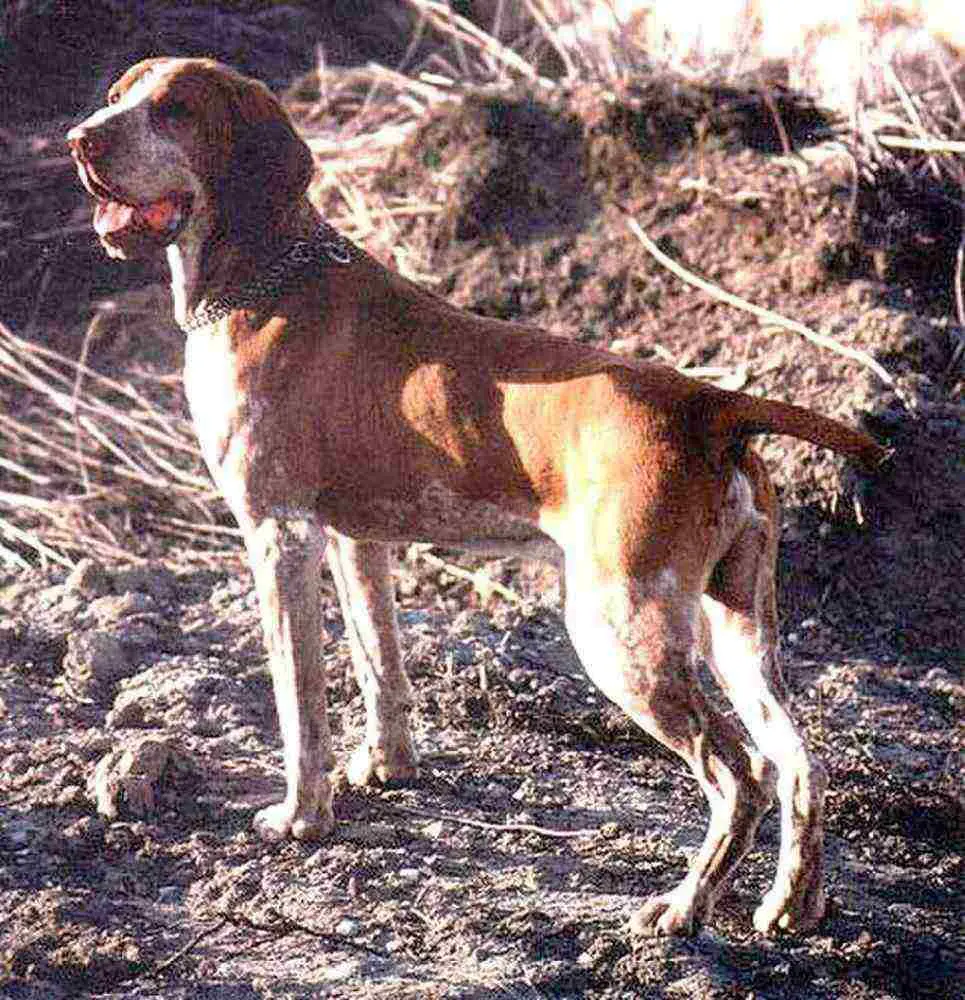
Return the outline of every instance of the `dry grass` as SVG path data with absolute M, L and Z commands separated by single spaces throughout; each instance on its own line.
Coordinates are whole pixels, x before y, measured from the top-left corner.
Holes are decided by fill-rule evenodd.
M 178 413 L 175 383 L 143 374 L 111 378 L 78 361 L 16 335 L 0 323 L 0 389 L 4 404 L 0 417 L 0 536 L 3 540 L 0 555 L 5 561 L 25 567 L 29 558 L 69 566 L 84 554 L 123 563 L 151 553 L 151 547 L 131 543 L 140 533 L 156 531 L 206 554 L 212 549 L 210 539 L 236 532 L 222 525 L 221 503 L 203 469 L 190 423 Z
M 0 560 L 16 566 L 50 562 L 69 566 L 85 554 L 116 562 L 142 558 L 210 561 L 238 551 L 237 535 L 204 470 L 190 425 L 181 412 L 176 379 L 131 373 L 110 377 L 86 364 L 86 346 L 78 361 L 19 336 L 0 323 Z M 430 0 L 406 0 L 419 14 L 420 24 L 408 56 L 394 69 L 372 64 L 354 69 L 319 68 L 292 87 L 288 101 L 316 156 L 318 172 L 310 195 L 332 223 L 416 280 L 430 280 L 417 249 L 405 246 L 397 221 L 415 215 L 431 220 L 445 210 L 445 178 L 435 199 L 422 195 L 389 199 L 375 182 L 388 157 L 407 142 L 427 116 L 476 92 L 525 87 L 529 92 L 562 94 L 575 83 L 593 83 L 601 99 L 618 99 L 629 73 L 641 73 L 647 58 L 628 33 L 616 29 L 591 36 L 561 29 L 576 16 L 589 16 L 593 3 L 525 0 L 526 25 L 509 45 L 452 12 L 447 4 Z M 942 85 L 926 93 L 911 93 L 892 68 L 892 104 L 861 108 L 843 137 L 855 160 L 855 178 L 873 186 L 896 174 L 912 185 L 938 186 L 962 208 L 965 197 L 963 154 L 965 104 L 957 83 L 962 67 L 939 66 Z M 962 271 L 965 237 L 960 240 L 954 296 L 960 323 L 965 324 Z M 541 69 L 549 50 L 563 66 L 565 79 L 553 82 Z M 434 34 L 430 54 L 414 65 L 415 43 L 427 32 Z M 509 9 L 499 2 L 495 17 L 497 29 Z
M 958 246 L 953 279 L 956 317 L 960 325 L 965 326 L 965 295 L 963 277 L 965 262 L 965 102 L 957 82 L 965 76 L 960 65 L 954 75 L 941 58 L 935 57 L 944 85 L 922 93 L 910 92 L 893 67 L 890 74 L 896 97 L 890 105 L 862 108 L 852 138 L 852 147 L 856 160 L 856 172 L 863 172 L 865 184 L 873 191 L 886 191 L 891 187 L 901 187 L 905 197 L 945 202 L 958 222 Z

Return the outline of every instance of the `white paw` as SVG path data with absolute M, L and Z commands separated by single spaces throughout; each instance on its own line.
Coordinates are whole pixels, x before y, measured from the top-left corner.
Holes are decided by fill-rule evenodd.
M 334 826 L 334 817 L 330 806 L 309 811 L 299 810 L 285 800 L 259 811 L 254 818 L 254 829 L 264 839 L 270 841 L 279 841 L 289 837 L 304 841 L 318 840 L 330 833 Z
M 795 897 L 784 891 L 777 892 L 773 889 L 768 892 L 754 914 L 753 923 L 756 930 L 763 934 L 768 935 L 779 932 L 794 933 L 805 933 L 813 930 L 824 916 L 825 908 L 825 896 L 822 888 L 818 887 L 812 891 L 799 892 Z
M 692 896 L 672 889 L 667 893 L 651 897 L 630 918 L 630 935 L 647 937 L 692 935 L 703 921 L 711 916 L 709 912 L 703 912 L 698 916 L 696 902 Z
M 399 742 L 395 751 L 391 753 L 384 749 L 374 750 L 365 742 L 354 751 L 346 767 L 346 775 L 350 785 L 359 786 L 414 781 L 418 776 L 418 762 L 410 740 L 406 738 Z

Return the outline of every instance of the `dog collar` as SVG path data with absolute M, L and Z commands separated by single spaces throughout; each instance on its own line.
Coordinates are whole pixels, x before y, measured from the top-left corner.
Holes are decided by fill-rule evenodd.
M 313 273 L 329 265 L 343 266 L 350 263 L 357 252 L 355 246 L 329 225 L 322 223 L 309 239 L 296 241 L 278 256 L 259 268 L 257 275 L 250 283 L 238 289 L 231 290 L 214 298 L 202 300 L 189 317 L 180 326 L 184 332 L 191 333 L 211 326 L 238 309 L 253 309 L 275 299 Z

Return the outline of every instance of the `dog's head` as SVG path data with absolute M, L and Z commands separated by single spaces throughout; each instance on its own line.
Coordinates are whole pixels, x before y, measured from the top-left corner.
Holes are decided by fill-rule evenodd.
M 187 236 L 203 242 L 213 237 L 254 247 L 265 242 L 306 190 L 312 174 L 312 157 L 278 101 L 265 86 L 209 59 L 154 58 L 135 64 L 110 88 L 107 105 L 70 130 L 67 139 L 83 185 L 97 200 L 94 218 L 96 232 L 109 255 L 124 258 L 144 256 Z

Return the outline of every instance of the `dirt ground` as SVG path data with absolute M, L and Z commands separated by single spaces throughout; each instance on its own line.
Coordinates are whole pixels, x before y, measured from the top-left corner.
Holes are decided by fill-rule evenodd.
M 960 995 L 962 608 L 962 357 L 941 220 L 915 244 L 865 238 L 876 206 L 853 200 L 848 157 L 807 143 L 822 137 L 819 116 L 782 111 L 806 157 L 784 157 L 764 104 L 732 94 L 641 92 L 616 105 L 587 90 L 542 105 L 523 97 L 478 97 L 436 112 L 378 176 L 383 197 L 407 195 L 439 211 L 392 217 L 369 245 L 386 259 L 404 245 L 408 266 L 461 306 L 709 373 L 727 384 L 795 401 L 867 426 L 897 450 L 889 470 L 874 483 L 857 479 L 836 459 L 795 441 L 761 441 L 785 506 L 780 565 L 785 665 L 796 714 L 831 773 L 827 823 L 829 916 L 814 935 L 766 940 L 751 930 L 750 914 L 773 873 L 779 833 L 771 815 L 713 922 L 692 939 L 630 943 L 624 922 L 645 896 L 676 883 L 707 822 L 699 792 L 677 761 L 635 730 L 585 681 L 561 624 L 558 582 L 550 570 L 510 560 L 470 564 L 452 553 L 400 550 L 396 574 L 406 666 L 417 688 L 416 728 L 424 775 L 414 787 L 370 792 L 338 787 L 336 834 L 322 845 L 264 845 L 249 830 L 253 811 L 281 792 L 280 752 L 250 576 L 236 553 L 210 569 L 172 553 L 140 564 L 9 571 L 0 580 L 0 956 L 0 995 L 12 998 L 501 998 L 951 998 Z M 111 279 L 82 232 L 86 210 L 52 144 L 11 137 L 4 197 L 20 208 L 25 156 L 58 177 L 42 204 L 76 226 L 61 278 L 83 307 Z M 897 379 L 891 389 L 860 365 L 722 306 L 661 269 L 628 231 L 619 204 L 678 260 L 721 286 L 874 355 Z M 330 580 L 324 590 L 331 720 L 340 760 L 361 736 L 362 712 Z M 160 320 L 152 343 L 118 335 L 94 359 L 110 371 L 141 363 L 175 370 L 180 342 Z M 17 322 L 76 350 L 81 324 L 55 308 L 66 296 L 46 295 L 39 314 L 24 304 L 41 290 L 23 265 Z M 486 573 L 469 580 L 452 563 Z

